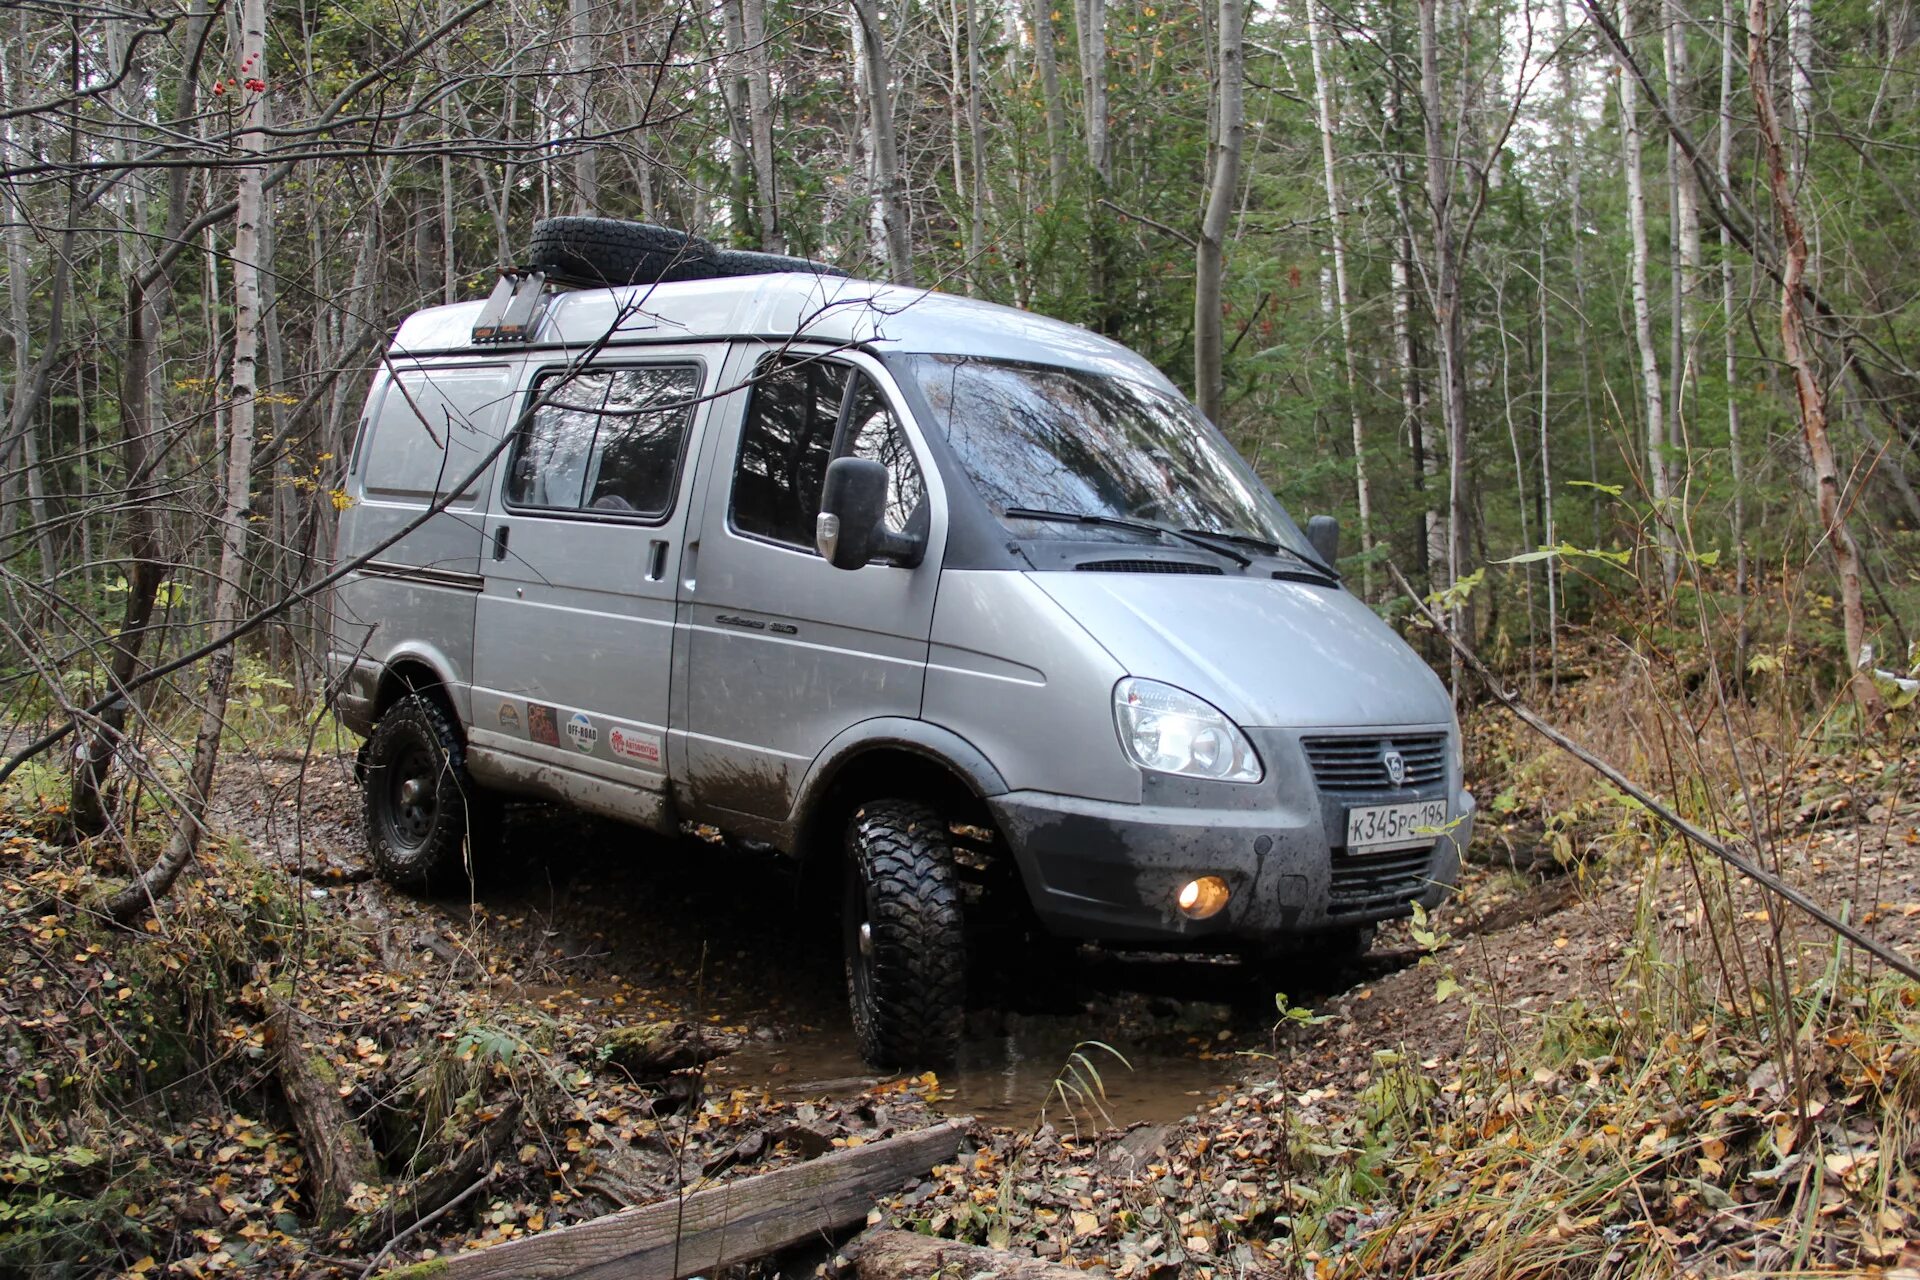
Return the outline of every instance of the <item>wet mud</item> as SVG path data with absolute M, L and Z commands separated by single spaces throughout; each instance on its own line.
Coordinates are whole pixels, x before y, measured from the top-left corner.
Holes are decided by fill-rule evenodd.
M 831 907 L 807 892 L 787 860 L 691 840 L 667 840 L 541 805 L 510 809 L 501 860 L 475 887 L 472 899 L 437 903 L 453 926 L 475 908 L 516 926 L 521 955 L 508 981 L 532 1000 L 597 1002 L 726 1028 L 740 1036 L 742 1047 L 707 1067 L 711 1087 L 795 1099 L 850 1096 L 890 1077 L 861 1062 L 848 1022 L 838 924 Z M 1387 952 L 1344 967 L 1285 961 L 1260 972 L 1224 961 L 1114 955 L 1092 948 L 1051 948 L 1042 956 L 1004 955 L 975 983 L 966 1039 L 958 1060 L 936 1071 L 941 1108 L 1001 1125 L 1104 1126 L 1177 1120 L 1235 1081 L 1256 1055 L 1274 1051 L 1275 991 L 1303 1005 L 1410 962 L 1413 956 Z

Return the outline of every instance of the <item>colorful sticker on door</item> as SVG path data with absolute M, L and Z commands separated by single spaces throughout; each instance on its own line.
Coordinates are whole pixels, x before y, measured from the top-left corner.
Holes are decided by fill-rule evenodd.
M 557 714 L 554 708 L 547 705 L 529 702 L 527 706 L 527 728 L 530 739 L 537 743 L 556 747 L 560 745 L 558 729 Z
M 591 753 L 600 733 L 585 713 L 576 712 L 566 725 L 566 733 L 578 751 L 585 753 Z
M 608 740 L 610 749 L 615 756 L 628 762 L 657 767 L 661 759 L 661 741 L 657 735 L 630 728 L 615 727 L 610 730 Z
M 521 728 L 521 721 L 518 711 L 512 703 L 504 701 L 499 704 L 497 717 L 500 729 L 517 734 Z

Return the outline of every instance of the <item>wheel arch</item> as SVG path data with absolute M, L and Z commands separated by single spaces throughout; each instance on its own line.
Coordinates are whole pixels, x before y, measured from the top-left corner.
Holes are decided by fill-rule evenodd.
M 882 718 L 856 724 L 843 732 L 820 754 L 800 787 L 790 823 L 792 853 L 810 862 L 831 862 L 833 858 L 817 859 L 817 853 L 837 854 L 846 818 L 858 803 L 884 796 L 921 800 L 941 808 L 956 820 L 991 824 L 985 801 L 1010 790 L 998 771 L 978 748 L 954 732 L 919 720 Z
M 464 739 L 464 720 L 454 699 L 451 685 L 445 673 L 444 662 L 435 655 L 420 651 L 408 650 L 390 655 L 383 664 L 376 683 L 371 719 L 374 724 L 395 703 L 412 693 L 421 693 L 435 700 L 448 715 L 457 733 Z

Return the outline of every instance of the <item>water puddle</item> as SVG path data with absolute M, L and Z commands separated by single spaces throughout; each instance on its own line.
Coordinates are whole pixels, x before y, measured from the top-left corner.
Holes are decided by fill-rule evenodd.
M 1261 1039 L 1263 1028 L 1247 1026 L 1223 1006 L 1193 1004 L 1170 1016 L 1137 998 L 1122 996 L 1076 1014 L 998 1014 L 974 1017 L 957 1061 L 938 1073 L 938 1110 L 1000 1126 L 1031 1127 L 1044 1118 L 1062 1127 L 1096 1128 L 1177 1121 L 1232 1083 L 1248 1061 L 1235 1050 Z M 861 1061 L 851 1035 L 836 1028 L 809 1029 L 777 1042 L 754 1042 L 708 1067 L 715 1087 L 763 1089 L 775 1098 L 792 1101 L 853 1095 L 891 1077 L 875 1073 Z

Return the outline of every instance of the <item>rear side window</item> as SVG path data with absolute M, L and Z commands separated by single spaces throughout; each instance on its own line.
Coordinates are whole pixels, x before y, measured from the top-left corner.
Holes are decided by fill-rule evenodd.
M 504 364 L 404 368 L 395 372 L 378 406 L 378 417 L 363 435 L 358 462 L 368 495 L 377 499 L 425 502 L 448 493 L 479 466 L 500 439 L 512 397 L 512 370 Z M 470 484 L 457 495 L 462 501 L 476 498 L 478 485 Z
M 659 518 L 672 509 L 685 441 L 700 388 L 700 368 L 695 365 L 661 365 L 576 372 L 558 370 L 542 375 L 535 387 L 534 401 L 515 443 L 506 494 L 509 506 Z
M 905 532 L 926 518 L 925 485 L 905 435 L 881 391 L 868 376 L 843 364 L 807 357 L 783 356 L 765 360 L 757 371 L 736 462 L 730 509 L 731 524 L 739 532 L 808 550 L 814 549 L 816 518 L 827 465 L 835 456 L 857 456 L 879 460 L 889 469 L 888 525 Z M 849 379 L 854 379 L 848 404 Z

